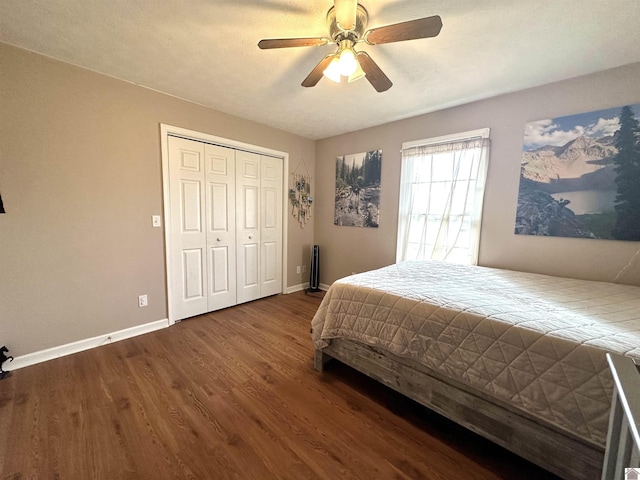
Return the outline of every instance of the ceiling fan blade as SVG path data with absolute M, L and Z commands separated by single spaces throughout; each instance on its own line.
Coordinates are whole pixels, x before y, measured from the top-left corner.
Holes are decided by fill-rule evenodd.
M 364 36 L 366 43 L 373 45 L 416 39 L 434 37 L 438 35 L 442 27 L 442 21 L 439 15 L 414 20 L 380 27 L 368 30 Z
M 367 79 L 378 92 L 383 92 L 389 89 L 393 84 L 380 68 L 366 52 L 362 51 L 357 52 L 357 58 L 363 71 L 365 72 Z
M 357 0 L 334 0 L 335 13 L 336 17 L 336 21 L 341 28 L 346 31 L 352 30 L 356 24 L 357 7 L 358 3 Z
M 320 37 L 312 37 L 308 38 L 297 38 L 275 39 L 263 39 L 258 42 L 259 49 L 287 48 L 294 47 L 320 46 L 326 44 L 330 41 L 328 38 Z
M 328 66 L 336 55 L 335 53 L 332 53 L 323 58 L 303 81 L 301 85 L 305 87 L 312 87 L 316 85 L 322 77 L 324 71 Z

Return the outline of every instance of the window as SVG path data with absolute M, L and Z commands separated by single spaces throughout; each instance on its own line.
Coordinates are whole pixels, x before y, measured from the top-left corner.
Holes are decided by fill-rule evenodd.
M 488 163 L 489 129 L 485 129 L 403 144 L 399 209 L 399 219 L 396 261 L 417 260 L 437 260 L 474 265 L 477 261 L 483 196 Z

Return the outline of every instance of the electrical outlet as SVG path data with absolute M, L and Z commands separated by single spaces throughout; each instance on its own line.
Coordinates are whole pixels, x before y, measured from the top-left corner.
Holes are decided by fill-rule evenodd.
M 138 298 L 138 303 L 140 308 L 148 306 L 148 298 L 146 294 L 144 295 L 140 295 Z
M 307 266 L 306 265 L 302 265 L 302 273 L 306 273 L 307 269 Z
M 301 274 L 301 266 L 297 266 L 296 271 L 297 274 Z

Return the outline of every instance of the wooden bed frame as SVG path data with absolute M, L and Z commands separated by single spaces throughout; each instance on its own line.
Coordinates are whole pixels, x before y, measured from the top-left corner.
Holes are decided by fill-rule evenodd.
M 573 480 L 592 480 L 601 478 L 605 448 L 561 428 L 536 418 L 506 403 L 502 402 L 457 381 L 443 376 L 414 361 L 400 358 L 394 355 L 357 342 L 341 339 L 332 339 L 329 346 L 315 352 L 315 368 L 322 372 L 326 362 L 335 359 L 361 372 L 459 424 L 500 445 L 522 457 L 563 478 Z

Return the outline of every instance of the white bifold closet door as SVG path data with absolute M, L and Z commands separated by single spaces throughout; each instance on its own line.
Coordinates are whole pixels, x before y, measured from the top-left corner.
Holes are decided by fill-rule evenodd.
M 236 151 L 236 174 L 237 228 L 236 234 L 237 242 L 237 304 L 281 292 L 282 275 L 282 161 L 278 159 L 242 151 Z
M 178 320 L 281 292 L 282 274 L 282 160 L 183 138 L 169 137 L 170 238 L 170 303 L 172 319 Z

